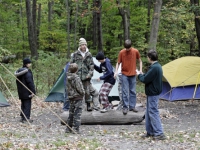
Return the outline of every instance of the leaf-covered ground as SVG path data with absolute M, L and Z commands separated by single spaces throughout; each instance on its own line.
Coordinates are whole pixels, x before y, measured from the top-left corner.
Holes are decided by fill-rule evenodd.
M 71 134 L 65 134 L 65 126 L 61 125 L 58 117 L 61 112 L 62 104 L 50 103 L 44 103 L 42 99 L 33 100 L 32 114 L 32 118 L 34 121 L 31 125 L 27 123 L 20 123 L 19 111 L 20 101 L 12 102 L 10 107 L 0 108 L 0 150 L 8 149 L 11 150 L 31 150 L 42 149 L 55 150 L 59 149 L 62 150 L 66 149 L 75 150 L 137 150 L 167 150 L 171 149 L 178 150 L 193 150 L 200 149 L 200 101 L 180 101 L 176 102 L 160 101 L 160 108 L 166 110 L 164 114 L 161 115 L 164 129 L 167 139 L 163 141 L 155 141 L 150 138 L 144 139 L 140 138 L 141 135 L 145 133 L 144 122 L 136 125 L 81 125 L 81 135 Z M 139 101 L 145 105 L 145 97 L 140 95 Z

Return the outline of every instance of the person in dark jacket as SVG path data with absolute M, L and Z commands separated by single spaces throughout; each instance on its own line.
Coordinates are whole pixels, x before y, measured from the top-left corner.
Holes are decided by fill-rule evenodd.
M 159 95 L 162 91 L 162 81 L 163 73 L 161 65 L 158 62 L 158 56 L 156 51 L 154 50 L 150 50 L 147 55 L 147 58 L 148 60 L 151 64 L 147 73 L 145 74 L 140 73 L 142 72 L 135 70 L 137 71 L 138 79 L 145 84 L 145 93 L 147 96 L 147 103 L 145 117 L 145 124 L 147 133 L 141 137 L 143 137 L 143 138 L 152 136 L 154 140 L 163 140 L 165 139 L 165 135 L 164 135 L 158 108 L 159 96 Z
M 21 114 L 20 112 L 21 120 L 19 121 L 24 122 L 28 120 L 29 122 L 33 122 L 34 121 L 30 119 L 31 109 L 31 100 L 32 98 L 35 94 L 35 88 L 32 71 L 29 69 L 31 65 L 31 60 L 29 58 L 25 58 L 23 61 L 23 67 L 18 69 L 15 73 L 16 76 L 18 80 L 16 80 L 17 87 L 19 99 L 21 100 Z
M 69 68 L 69 70 L 67 74 L 67 89 L 71 89 L 67 91 L 68 98 L 70 102 L 69 116 L 67 122 L 68 126 L 65 131 L 65 133 L 69 133 L 73 131 L 74 132 L 78 134 L 80 133 L 79 128 L 81 124 L 82 105 L 83 98 L 85 94 L 84 88 L 80 78 L 76 73 L 78 69 L 78 65 L 75 63 L 70 63 Z
M 104 54 L 101 52 L 100 52 L 96 55 L 96 59 L 101 63 L 100 66 L 96 66 L 98 65 L 94 64 L 94 69 L 100 73 L 104 72 L 103 73 L 103 76 L 100 76 L 98 80 L 98 81 L 103 80 L 104 80 L 104 83 L 103 83 L 99 92 L 99 97 L 100 101 L 103 106 L 103 110 L 102 108 L 101 112 L 104 113 L 113 108 L 112 104 L 109 102 L 108 97 L 109 94 L 111 90 L 115 83 L 114 72 L 113 73 L 113 68 L 111 64 L 109 59 L 107 58 L 105 58 Z

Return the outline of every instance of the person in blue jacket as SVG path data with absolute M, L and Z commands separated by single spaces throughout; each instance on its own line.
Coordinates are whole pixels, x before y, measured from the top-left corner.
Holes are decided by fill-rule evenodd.
M 104 108 L 100 111 L 103 113 L 104 113 L 113 108 L 112 104 L 109 102 L 108 97 L 109 94 L 111 90 L 115 83 L 114 72 L 113 73 L 113 68 L 111 64 L 109 59 L 107 58 L 105 58 L 104 54 L 101 52 L 100 52 L 96 55 L 96 59 L 101 63 L 100 66 L 96 66 L 98 65 L 94 64 L 94 69 L 100 73 L 103 73 L 103 76 L 100 76 L 97 81 L 104 80 L 104 82 L 101 87 L 99 93 L 99 99 L 103 107 Z
M 70 62 L 68 62 L 65 67 L 64 72 L 64 85 L 65 89 L 64 98 L 63 109 L 64 111 L 68 111 L 70 106 L 70 103 L 68 98 L 66 85 L 67 81 L 67 73 L 69 68 Z
M 150 64 L 151 64 L 148 71 L 144 74 L 141 72 L 136 70 L 138 77 L 139 80 L 145 84 L 145 93 L 147 96 L 145 119 L 145 125 L 147 133 L 141 137 L 145 138 L 148 137 L 153 137 L 154 140 L 163 140 L 166 138 L 163 132 L 163 130 L 159 113 L 158 106 L 159 99 L 159 95 L 162 91 L 162 81 L 163 73 L 161 65 L 158 62 L 158 56 L 156 51 L 154 50 L 150 50 L 147 54 L 147 58 Z

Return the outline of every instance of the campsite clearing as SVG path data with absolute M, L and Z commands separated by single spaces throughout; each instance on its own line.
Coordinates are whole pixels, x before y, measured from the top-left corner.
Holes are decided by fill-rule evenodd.
M 172 102 L 160 100 L 160 108 L 167 110 L 169 113 L 162 116 L 162 121 L 167 140 L 163 141 L 154 141 L 150 138 L 144 140 L 139 137 L 145 132 L 144 122 L 136 125 L 82 125 L 81 128 L 82 135 L 64 134 L 65 126 L 61 125 L 59 119 L 48 109 L 44 107 L 47 104 L 49 108 L 57 114 L 61 113 L 62 103 L 44 103 L 40 101 L 33 101 L 32 118 L 34 121 L 31 126 L 19 122 L 19 109 L 16 109 L 16 105 L 10 102 L 11 106 L 9 107 L 0 107 L 0 145 L 1 149 L 64 149 L 72 149 L 76 150 L 78 149 L 82 150 L 86 149 L 109 150 L 122 150 L 120 149 L 132 150 L 141 149 L 139 150 L 156 149 L 160 149 L 164 150 L 173 149 L 199 149 L 200 147 L 200 107 L 200 101 L 195 100 L 193 103 L 190 101 L 178 101 Z M 141 103 L 145 104 L 145 97 L 140 98 Z

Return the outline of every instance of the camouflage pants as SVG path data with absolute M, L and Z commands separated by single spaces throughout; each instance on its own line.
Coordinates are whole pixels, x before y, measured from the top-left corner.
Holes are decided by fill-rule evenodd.
M 88 101 L 88 103 L 93 102 L 94 107 L 100 107 L 99 98 L 99 92 L 94 88 L 90 82 L 91 81 L 82 81 L 83 86 L 85 91 L 85 100 L 86 104 Z M 92 100 L 91 98 L 92 95 Z
M 75 130 L 78 130 L 80 125 L 81 125 L 81 121 L 82 107 L 82 100 L 73 100 L 75 101 L 70 101 L 69 117 L 68 118 L 67 123 L 70 127 L 74 127 Z

